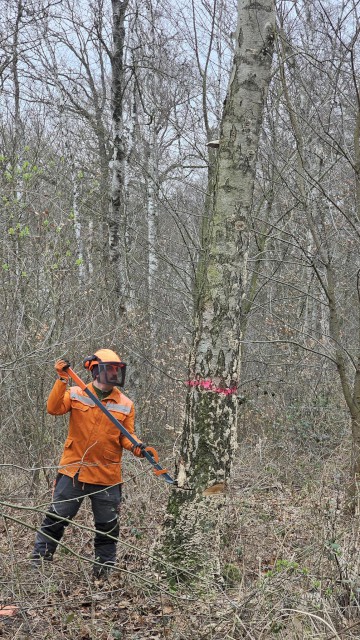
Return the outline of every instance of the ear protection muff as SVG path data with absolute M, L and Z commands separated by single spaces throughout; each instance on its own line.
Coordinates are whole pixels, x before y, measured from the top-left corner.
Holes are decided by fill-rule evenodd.
M 91 370 L 93 364 L 94 367 L 96 363 L 100 361 L 100 360 L 95 354 L 85 358 L 83 362 L 84 368 L 88 370 Z

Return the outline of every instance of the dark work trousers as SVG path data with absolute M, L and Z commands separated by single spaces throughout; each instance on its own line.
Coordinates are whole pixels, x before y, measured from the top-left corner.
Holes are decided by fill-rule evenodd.
M 79 482 L 77 474 L 72 478 L 62 474 L 58 474 L 53 495 L 52 503 L 39 531 L 36 535 L 33 553 L 33 558 L 43 558 L 50 561 L 63 535 L 65 527 L 70 523 L 55 518 L 58 516 L 72 520 L 77 513 L 85 497 L 90 496 L 96 532 L 94 541 L 95 551 L 95 560 L 100 563 L 108 565 L 114 565 L 116 558 L 116 541 L 106 536 L 108 534 L 117 539 L 119 535 L 119 526 L 118 517 L 121 498 L 121 486 L 119 485 L 109 487 L 100 485 Z M 49 535 L 50 539 L 43 534 Z

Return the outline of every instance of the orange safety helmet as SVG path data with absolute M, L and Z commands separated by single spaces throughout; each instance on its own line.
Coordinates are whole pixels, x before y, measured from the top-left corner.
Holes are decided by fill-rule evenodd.
M 98 349 L 93 355 L 86 357 L 83 363 L 85 368 L 92 372 L 93 379 L 99 380 L 101 374 L 103 373 L 102 382 L 116 386 L 123 386 L 125 382 L 126 365 L 115 352 L 109 349 Z M 115 376 L 114 367 L 116 368 L 116 374 Z

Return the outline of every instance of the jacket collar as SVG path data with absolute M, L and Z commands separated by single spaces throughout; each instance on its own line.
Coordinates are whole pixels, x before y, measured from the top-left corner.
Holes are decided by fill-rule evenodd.
M 114 386 L 111 392 L 107 395 L 105 399 L 106 401 L 111 400 L 113 400 L 118 401 L 122 395 L 120 390 L 115 386 Z M 96 391 L 92 382 L 86 386 L 91 390 L 96 396 Z

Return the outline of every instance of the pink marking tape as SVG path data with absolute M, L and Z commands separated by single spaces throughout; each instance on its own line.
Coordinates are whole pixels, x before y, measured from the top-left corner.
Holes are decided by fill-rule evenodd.
M 186 385 L 192 387 L 198 387 L 205 390 L 224 395 L 229 395 L 237 393 L 237 386 L 231 387 L 224 387 L 226 388 L 219 387 L 210 379 L 201 379 L 197 380 L 190 380 L 185 382 Z

